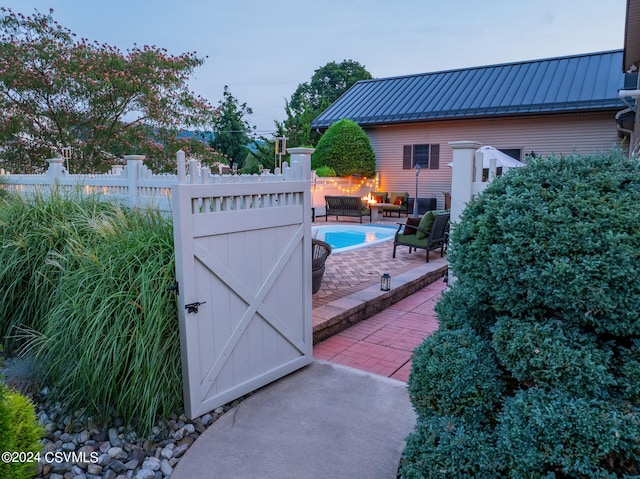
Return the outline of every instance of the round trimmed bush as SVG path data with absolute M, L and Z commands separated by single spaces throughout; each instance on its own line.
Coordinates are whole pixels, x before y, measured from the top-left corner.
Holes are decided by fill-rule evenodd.
M 312 156 L 311 168 L 315 169 L 325 166 L 332 168 L 338 177 L 343 177 L 358 174 L 368 177 L 374 177 L 376 171 L 375 156 L 367 135 L 361 127 L 351 120 L 342 119 L 332 125 L 321 137 Z
M 620 151 L 607 154 L 533 160 L 527 167 L 512 170 L 492 183 L 463 213 L 460 223 L 453 230 L 451 247 L 448 258 L 461 287 L 469 290 L 473 304 L 466 307 L 483 311 L 482 318 L 491 323 L 501 316 L 526 316 L 559 318 L 566 323 L 598 333 L 624 336 L 640 334 L 640 320 L 636 307 L 640 302 L 640 163 L 625 158 Z
M 618 360 L 615 366 L 616 377 L 621 395 L 631 401 L 638 406 L 640 406 L 640 381 L 637 379 L 640 378 L 640 339 L 632 339 L 628 347 L 620 347 Z
M 421 374 L 411 374 L 409 388 L 414 406 L 422 419 L 407 446 L 421 451 L 404 455 L 404 470 L 409 470 L 408 462 L 442 450 L 422 428 L 431 428 L 426 419 L 448 415 L 481 429 L 495 447 L 495 477 L 536 478 L 640 477 L 640 279 L 640 162 L 628 159 L 620 150 L 602 154 L 539 158 L 494 180 L 480 195 L 469 203 L 452 231 L 448 259 L 456 280 L 436 306 L 441 330 L 450 336 L 475 337 L 483 352 L 494 363 L 492 375 L 486 375 L 487 365 L 479 359 L 475 368 L 492 394 L 484 410 L 466 394 L 456 392 L 457 382 L 475 384 L 470 375 L 471 361 L 460 361 L 471 349 L 465 344 L 450 347 L 447 354 L 434 354 L 434 335 L 415 351 L 413 361 Z M 473 477 L 462 460 L 460 468 L 453 464 L 444 477 Z M 436 477 L 439 458 L 421 477 Z M 453 394 L 444 392 L 451 383 Z M 464 457 L 472 452 L 456 452 Z
M 335 177 L 336 175 L 335 171 L 331 168 L 327 166 L 321 166 L 315 170 L 318 177 Z
M 403 479 L 428 479 L 457 478 L 493 479 L 497 477 L 496 458 L 496 452 L 491 435 L 476 426 L 470 426 L 463 420 L 454 416 L 433 416 L 419 422 L 415 432 L 408 437 L 407 444 L 400 463 L 399 476 Z
M 558 477 L 580 478 L 585 477 L 610 478 L 623 477 L 617 473 L 625 473 L 637 477 L 637 458 L 640 453 L 640 420 L 635 411 L 622 404 L 601 400 L 578 398 L 566 394 L 535 389 L 520 391 L 512 398 L 506 400 L 496 428 L 497 448 L 501 455 L 501 460 L 508 477 L 542 477 L 551 471 Z
M 586 396 L 605 397 L 609 396 L 609 390 L 615 383 L 613 375 L 609 368 L 609 364 L 612 352 L 598 343 L 596 337 L 574 329 L 566 331 L 561 321 L 530 321 L 526 319 L 500 318 L 493 329 L 493 347 L 500 364 L 507 369 L 515 380 L 522 384 L 541 386 L 551 389 L 559 389 Z
M 439 330 L 427 339 L 414 352 L 409 384 L 410 398 L 419 418 L 427 418 L 435 413 L 442 416 L 455 415 L 465 418 L 469 423 L 486 422 L 502 394 L 502 383 L 490 344 L 477 336 L 468 328 L 458 330 Z

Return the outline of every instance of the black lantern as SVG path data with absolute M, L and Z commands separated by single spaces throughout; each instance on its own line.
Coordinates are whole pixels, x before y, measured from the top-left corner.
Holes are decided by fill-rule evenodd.
M 389 274 L 388 273 L 384 273 L 381 277 L 380 288 L 383 291 L 390 291 L 391 284 L 391 278 Z

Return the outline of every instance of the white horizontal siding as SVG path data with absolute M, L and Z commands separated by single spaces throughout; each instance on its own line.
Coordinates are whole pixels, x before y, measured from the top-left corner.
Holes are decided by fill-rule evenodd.
M 596 151 L 609 151 L 613 145 L 628 147 L 620 144 L 613 113 L 552 117 L 535 117 L 523 118 L 444 121 L 373 128 L 366 131 L 376 155 L 377 169 L 380 175 L 380 191 L 408 191 L 414 198 L 416 187 L 415 170 L 403 170 L 402 165 L 403 144 L 440 144 L 440 169 L 422 169 L 418 179 L 418 197 L 436 197 L 439 209 L 444 206 L 444 192 L 451 191 L 451 169 L 448 165 L 452 160 L 452 151 L 448 144 L 452 141 L 470 140 L 500 148 L 518 148 L 524 155 L 533 151 L 538 155 L 546 156 L 551 154 L 564 155 L 575 153 L 592 153 Z

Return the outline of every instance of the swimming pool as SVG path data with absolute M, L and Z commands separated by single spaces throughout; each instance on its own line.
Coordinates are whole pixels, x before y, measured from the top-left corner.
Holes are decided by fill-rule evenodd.
M 391 240 L 395 234 L 396 228 L 376 226 L 346 225 L 327 225 L 325 226 L 316 226 L 312 227 L 312 236 L 330 244 L 332 248 L 332 253 L 341 253 Z

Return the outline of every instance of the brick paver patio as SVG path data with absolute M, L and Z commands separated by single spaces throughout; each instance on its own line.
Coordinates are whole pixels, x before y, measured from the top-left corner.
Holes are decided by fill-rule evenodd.
M 437 329 L 438 325 L 433 308 L 446 286 L 442 280 L 438 280 L 369 318 L 325 340 L 314 347 L 314 357 L 404 381 L 408 380 L 411 365 L 410 360 L 412 352 L 426 337 Z M 326 269 L 321 289 L 313 298 L 314 308 L 379 283 L 381 274 L 387 272 L 392 276 L 424 264 L 425 251 L 408 253 L 408 248 L 398 248 L 395 260 L 392 256 L 393 242 L 387 242 L 381 244 L 345 253 L 330 255 L 326 263 Z M 405 220 L 396 218 L 390 221 L 385 219 L 386 224 Z M 439 252 L 431 252 L 430 258 L 439 258 Z M 317 225 L 326 224 L 322 219 Z
M 437 330 L 438 325 L 433 308 L 446 286 L 442 280 L 438 280 L 379 313 L 343 331 L 316 345 L 313 352 L 314 357 L 382 375 L 407 382 L 411 365 L 410 360 L 412 352 L 427 336 Z

